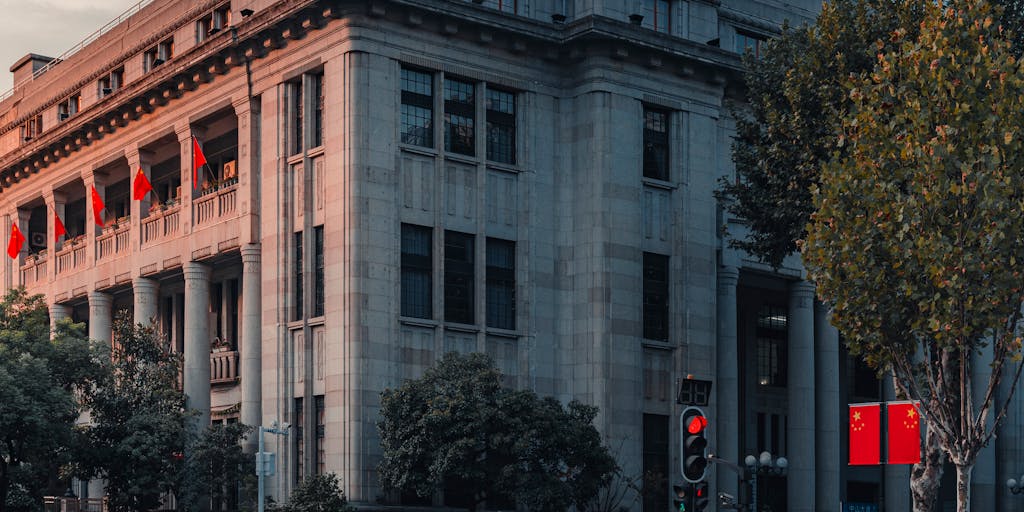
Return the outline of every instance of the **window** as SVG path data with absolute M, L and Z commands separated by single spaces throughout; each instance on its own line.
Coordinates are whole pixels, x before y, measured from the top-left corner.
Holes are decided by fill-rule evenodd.
M 642 493 L 644 497 L 643 510 L 648 511 L 659 511 L 668 510 L 668 499 L 667 495 L 669 471 L 669 416 L 650 414 L 643 414 L 642 462 L 643 466 L 642 482 L 647 492 Z
M 515 97 L 513 93 L 495 89 L 488 89 L 486 96 L 487 158 L 493 161 L 510 164 L 515 164 Z
M 484 0 L 482 5 L 499 10 L 499 11 L 513 14 L 517 14 L 519 12 L 518 7 L 518 0 Z
M 78 113 L 81 105 L 81 93 L 78 92 L 62 101 L 58 106 L 58 121 L 63 121 Z
M 788 318 L 786 308 L 776 305 L 765 305 L 758 311 L 756 331 L 758 383 L 764 386 L 786 386 L 787 378 L 787 328 Z
M 25 142 L 29 142 L 40 135 L 43 128 L 42 119 L 42 115 L 37 115 L 30 118 L 24 122 L 21 126 L 22 137 Z
M 289 83 L 289 88 L 292 92 L 291 96 L 290 107 L 292 127 L 291 150 L 291 154 L 300 154 L 303 150 L 303 129 L 304 119 L 303 90 L 301 81 Z
M 324 316 L 325 297 L 324 276 L 324 230 L 322 225 L 314 227 L 314 255 L 315 259 L 314 264 L 314 312 L 313 316 Z
M 101 98 L 105 97 L 120 89 L 124 81 L 124 69 L 121 67 L 100 78 L 98 81 L 98 97 Z
M 201 170 L 199 178 L 201 182 L 199 196 L 204 195 L 237 183 L 238 133 L 237 129 L 232 129 L 226 133 L 204 142 L 200 140 L 199 142 L 207 161 L 207 167 Z
M 650 253 L 643 253 L 643 338 L 653 340 L 668 341 L 669 337 L 668 321 L 669 317 L 669 270 L 668 266 L 669 260 L 668 256 Z
M 444 302 L 444 321 L 469 324 L 474 323 L 474 236 L 467 234 L 451 231 L 445 231 Z
M 401 110 L 401 142 L 407 144 L 426 147 L 433 147 L 433 92 L 432 75 L 402 67 L 401 74 L 402 101 Z
M 145 72 L 149 72 L 171 59 L 173 57 L 174 47 L 173 38 L 169 38 L 152 47 L 144 52 L 144 59 L 143 66 Z
M 303 267 L 303 242 L 302 231 L 293 234 L 294 246 L 294 273 L 293 277 L 294 281 L 294 306 L 293 320 L 301 320 L 304 315 L 304 289 L 303 282 L 304 278 Z
M 643 165 L 643 173 L 644 177 L 668 181 L 668 113 L 663 111 L 644 108 L 644 123 L 643 142 L 644 146 Z
M 200 18 L 196 23 L 196 42 L 200 43 L 224 29 L 230 24 L 230 15 L 231 13 L 229 4 L 225 4 Z
M 760 58 L 762 46 L 765 40 L 766 39 L 762 36 L 736 30 L 735 49 L 737 53 L 744 53 L 749 49 L 755 58 Z
M 503 240 L 487 238 L 486 261 L 487 326 L 504 329 L 515 329 L 515 242 Z
M 453 79 L 445 79 L 444 88 L 445 103 L 444 120 L 445 151 L 471 156 L 475 155 L 474 130 L 474 119 L 475 105 L 474 84 Z
M 421 318 L 432 318 L 432 228 L 403 224 L 401 234 L 401 316 Z
M 323 145 L 323 122 L 324 98 L 324 78 L 323 74 L 315 74 L 310 76 L 314 105 L 313 122 L 310 147 L 317 147 Z
M 668 0 L 644 0 L 642 26 L 646 28 L 660 32 L 666 33 L 670 33 L 670 5 Z
M 295 398 L 294 422 L 293 420 L 295 445 L 295 480 L 297 483 L 303 481 L 304 460 L 305 456 L 304 443 L 304 418 L 303 397 Z
M 315 404 L 316 418 L 315 459 L 314 467 L 317 475 L 325 474 L 325 404 L 323 395 L 314 396 Z

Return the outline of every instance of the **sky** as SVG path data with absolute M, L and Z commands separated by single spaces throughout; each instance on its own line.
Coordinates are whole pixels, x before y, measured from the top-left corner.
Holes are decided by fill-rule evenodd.
M 29 52 L 56 58 L 131 7 L 140 0 L 0 0 L 0 94 L 12 87 L 12 76 L 9 69 L 12 64 Z

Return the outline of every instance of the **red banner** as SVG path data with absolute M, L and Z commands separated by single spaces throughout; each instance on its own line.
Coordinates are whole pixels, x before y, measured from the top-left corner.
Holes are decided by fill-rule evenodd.
M 849 465 L 876 465 L 880 463 L 880 404 L 875 403 L 871 404 L 849 404 Z
M 12 224 L 12 228 L 7 250 L 9 257 L 13 259 L 17 259 L 24 243 L 26 239 L 18 227 L 17 223 Z
M 914 464 L 919 463 L 921 458 L 920 439 L 920 416 L 914 402 L 904 402 L 902 403 L 891 403 L 887 404 L 888 428 L 888 464 Z

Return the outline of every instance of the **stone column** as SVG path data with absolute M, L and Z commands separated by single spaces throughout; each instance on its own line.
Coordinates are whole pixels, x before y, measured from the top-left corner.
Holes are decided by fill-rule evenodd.
M 807 281 L 797 281 L 790 285 L 788 329 L 788 431 L 787 456 L 790 468 L 787 480 L 789 507 L 789 512 L 811 512 L 815 511 L 816 471 L 815 445 L 818 439 L 815 427 L 815 416 L 814 291 L 813 285 Z M 836 461 L 829 466 L 834 466 L 840 462 Z
M 910 465 L 891 465 L 885 464 L 883 468 L 884 488 L 884 512 L 898 512 L 911 510 L 912 500 L 909 490 L 910 480 Z M 898 400 L 892 374 L 887 372 L 882 381 L 883 401 L 888 402 Z M 881 455 L 885 458 L 885 454 Z
M 91 268 L 95 263 L 97 257 L 96 250 L 96 239 L 102 228 L 95 223 L 95 214 L 93 210 L 92 191 L 94 186 L 101 199 L 105 199 L 105 192 L 104 181 L 90 170 L 82 175 L 85 188 L 86 216 L 85 223 L 86 247 L 86 267 Z M 101 219 L 105 219 L 103 211 L 101 213 Z
M 198 188 L 193 181 L 193 148 L 192 137 L 194 132 L 198 137 L 202 136 L 201 130 L 188 124 L 184 124 L 175 127 L 180 146 L 181 173 L 180 177 L 181 187 L 181 205 L 192 205 L 195 198 L 195 192 Z M 180 208 L 180 228 L 183 235 L 191 233 L 193 226 L 193 208 L 189 206 Z M 199 177 L 201 183 L 204 169 L 199 169 L 196 173 Z
M 30 210 L 18 208 L 14 217 L 13 221 L 16 222 L 20 231 L 25 238 L 25 242 L 22 245 L 18 256 L 13 262 L 13 282 L 20 285 L 25 285 L 20 266 L 24 263 L 28 253 L 30 232 L 29 227 L 29 222 L 31 214 Z M 4 241 L 6 250 L 6 244 L 11 238 L 9 237 Z
M 996 493 L 1006 493 L 1005 478 L 1002 483 L 996 481 L 996 442 L 991 442 L 979 451 L 971 478 L 971 507 L 975 510 L 996 510 Z M 990 365 L 994 357 L 991 342 L 987 346 L 979 349 L 980 353 L 972 351 L 971 358 L 971 368 L 972 390 L 975 411 L 983 402 L 992 370 Z M 992 409 L 993 415 L 1000 404 L 993 400 Z M 992 422 L 991 414 L 984 428 L 991 428 Z
M 88 298 L 89 308 L 89 317 L 88 334 L 91 339 L 104 342 L 107 346 L 111 346 L 112 336 L 112 309 L 113 297 L 109 294 L 97 291 L 89 292 Z
M 716 314 L 717 318 L 717 371 L 717 392 L 716 449 L 719 457 L 734 463 L 741 463 L 739 452 L 740 441 L 739 434 L 739 403 L 737 319 L 737 288 L 739 272 L 735 266 L 720 266 L 718 269 L 717 282 Z M 738 496 L 738 475 L 719 467 L 717 471 L 717 490 Z
M 49 306 L 49 311 L 51 331 L 52 333 L 55 329 L 56 325 L 59 321 L 70 317 L 72 312 L 70 306 L 55 303 Z
M 242 277 L 241 332 L 239 348 L 241 361 L 241 391 L 242 395 L 240 419 L 243 424 L 256 427 L 262 423 L 261 394 L 262 379 L 261 374 L 262 369 L 261 296 L 261 249 L 259 244 L 247 244 L 241 248 L 243 266 Z M 252 435 L 245 445 L 245 449 L 255 451 L 257 439 Z
M 208 314 L 210 306 L 210 266 L 193 261 L 185 263 L 183 270 L 185 284 L 184 353 L 184 390 L 187 397 L 187 407 L 199 410 L 199 416 L 194 419 L 194 425 L 203 430 L 210 424 L 210 335 Z
M 156 280 L 140 277 L 133 278 L 133 290 L 134 302 L 133 309 L 134 315 L 133 322 L 136 324 L 142 324 L 148 327 L 152 322 L 154 325 L 158 317 L 158 294 L 159 284 Z
M 840 417 L 843 413 L 840 408 L 839 369 L 839 333 L 831 324 L 829 311 L 822 303 L 815 302 L 814 320 L 815 330 L 815 416 L 817 435 L 815 440 L 816 448 L 816 510 L 822 512 L 837 511 L 840 503 L 840 481 L 839 466 L 842 462 L 840 450 Z
M 134 252 L 142 244 L 142 230 L 141 226 L 142 220 L 149 215 L 150 204 L 154 201 L 159 201 L 154 191 L 150 191 L 142 200 L 135 200 L 133 196 L 130 205 L 130 226 L 131 247 Z M 137 144 L 124 151 L 130 170 L 130 186 L 131 194 L 134 194 L 134 183 L 140 169 L 148 179 L 152 180 L 151 166 L 152 154 L 139 148 Z M 135 321 L 139 323 L 137 314 Z

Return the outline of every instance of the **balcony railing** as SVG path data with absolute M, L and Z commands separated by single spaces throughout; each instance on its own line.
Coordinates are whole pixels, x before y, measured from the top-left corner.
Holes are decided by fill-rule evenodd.
M 108 510 L 107 503 L 105 498 L 82 498 L 50 496 L 44 496 L 44 512 L 105 512 Z
M 210 353 L 211 384 L 234 383 L 238 378 L 238 351 L 222 351 Z
M 85 265 L 86 255 L 84 237 L 77 237 L 72 241 L 66 242 L 64 246 L 60 250 L 55 253 L 56 261 L 56 272 L 59 274 L 65 273 Z
M 194 220 L 197 225 L 208 222 L 235 212 L 236 211 L 237 191 L 237 178 L 220 185 L 217 189 L 205 193 L 194 200 Z
M 25 285 L 30 285 L 36 282 L 46 280 L 47 264 L 47 257 L 45 252 L 28 256 L 25 263 L 21 268 L 21 282 Z
M 180 212 L 180 205 L 176 205 L 160 210 L 153 210 L 148 217 L 142 220 L 142 242 L 145 244 L 177 233 L 179 228 Z
M 103 260 L 111 257 L 117 254 L 127 253 L 130 249 L 130 238 L 129 234 L 130 224 L 128 218 L 118 219 L 118 224 L 112 227 L 106 228 L 102 234 L 98 236 L 96 241 L 97 247 L 97 260 Z

